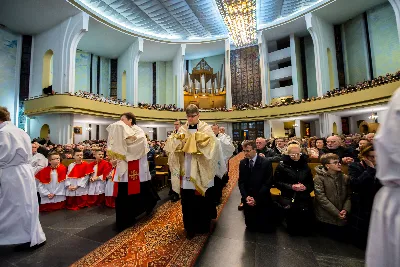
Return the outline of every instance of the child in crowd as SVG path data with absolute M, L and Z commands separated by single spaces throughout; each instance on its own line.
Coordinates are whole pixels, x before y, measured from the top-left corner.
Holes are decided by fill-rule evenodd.
M 35 176 L 37 180 L 38 190 L 41 199 L 41 203 L 39 207 L 39 211 L 53 211 L 65 208 L 66 195 L 65 184 L 67 169 L 64 165 L 60 164 L 60 154 L 57 152 L 51 152 L 48 156 L 48 160 L 50 165 L 39 171 Z
M 116 174 L 116 167 L 114 166 L 112 166 L 112 170 L 111 171 L 107 177 L 107 179 L 105 191 L 105 204 L 106 206 L 111 208 L 115 208 L 115 204 L 114 187 L 114 177 Z
M 107 177 L 111 171 L 112 167 L 110 163 L 103 159 L 105 152 L 98 148 L 92 151 L 95 158 L 95 160 L 89 164 L 90 168 L 93 172 L 90 177 L 89 183 L 88 196 L 88 200 L 87 202 L 88 206 L 98 206 L 104 204 L 104 197 L 106 182 Z
M 67 200 L 66 198 L 66 208 L 72 210 L 77 210 L 83 208 L 87 206 L 88 185 L 89 175 L 94 172 L 90 168 L 89 164 L 83 161 L 83 151 L 75 149 L 73 155 L 75 162 L 70 164 L 68 167 L 67 177 L 65 183 Z

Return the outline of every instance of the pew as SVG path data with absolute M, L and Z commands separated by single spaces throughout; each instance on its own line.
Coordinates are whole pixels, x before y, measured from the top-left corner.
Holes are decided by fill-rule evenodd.
M 156 181 L 157 189 L 160 189 L 166 187 L 169 183 L 169 179 L 170 175 L 169 174 L 168 157 L 163 157 L 159 155 L 158 154 L 155 158 L 156 173 L 155 177 Z

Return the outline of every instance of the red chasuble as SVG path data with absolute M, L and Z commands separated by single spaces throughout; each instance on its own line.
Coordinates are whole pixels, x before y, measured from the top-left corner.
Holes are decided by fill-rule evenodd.
M 88 163 L 83 161 L 81 164 L 75 164 L 71 171 L 67 176 L 72 179 L 79 179 L 85 177 L 85 176 L 94 172 L 92 168 L 90 167 Z
M 102 175 L 103 175 L 103 180 L 105 181 L 107 177 L 110 173 L 112 169 L 112 164 L 105 160 L 102 160 L 99 162 L 96 161 L 89 163 L 89 171 L 90 169 L 93 173 L 94 172 L 94 168 L 96 164 L 98 165 L 97 168 L 97 172 L 95 175 L 96 178 Z
M 139 160 L 128 161 L 128 195 L 139 194 L 140 192 L 140 188 L 139 169 Z M 114 184 L 114 196 L 116 197 L 118 194 L 118 184 L 116 181 Z
M 43 184 L 47 184 L 51 183 L 51 171 L 54 169 L 49 166 L 46 167 L 38 172 L 35 176 L 37 180 L 38 180 Z M 57 171 L 58 183 L 62 182 L 66 179 L 67 169 L 68 168 L 61 164 L 56 168 L 55 168 Z

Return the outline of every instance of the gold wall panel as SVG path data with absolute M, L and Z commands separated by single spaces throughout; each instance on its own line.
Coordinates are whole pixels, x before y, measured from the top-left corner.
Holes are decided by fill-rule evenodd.
M 353 108 L 367 107 L 368 106 L 387 103 L 396 89 L 400 87 L 400 81 L 377 87 L 329 98 L 303 103 L 285 106 L 253 110 L 225 112 L 205 112 L 201 113 L 201 119 L 209 121 L 219 121 L 232 122 L 282 118 L 330 112 Z M 28 116 L 53 113 L 67 113 L 82 114 L 114 118 L 118 118 L 121 113 L 128 112 L 132 112 L 137 116 L 138 120 L 144 120 L 172 122 L 176 119 L 180 119 L 184 120 L 186 117 L 184 112 L 159 111 L 128 107 L 99 102 L 75 96 L 65 95 L 56 95 L 25 101 L 25 114 Z

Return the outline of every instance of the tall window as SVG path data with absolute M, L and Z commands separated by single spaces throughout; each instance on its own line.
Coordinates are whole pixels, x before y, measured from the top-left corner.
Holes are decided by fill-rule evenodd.
M 42 88 L 46 88 L 53 84 L 53 51 L 48 49 L 44 55 L 43 60 L 42 80 Z

